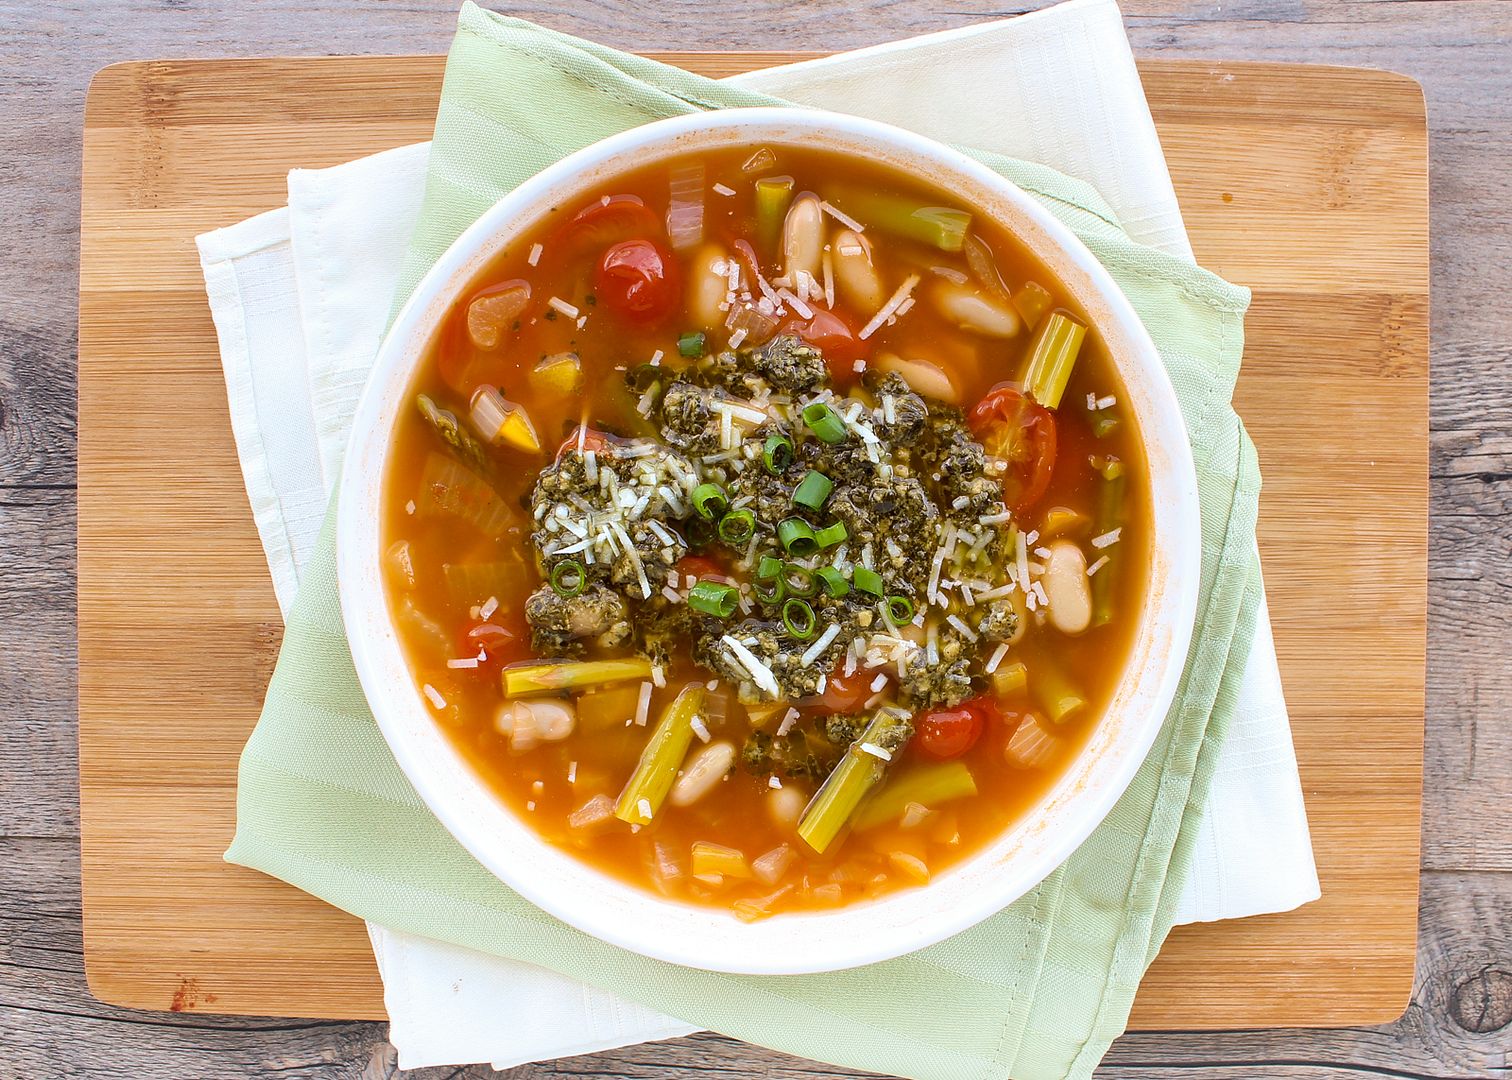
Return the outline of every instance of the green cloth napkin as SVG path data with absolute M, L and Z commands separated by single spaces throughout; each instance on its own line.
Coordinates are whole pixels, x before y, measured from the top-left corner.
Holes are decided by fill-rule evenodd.
M 741 977 L 691 970 L 630 954 L 571 929 L 514 894 L 473 860 L 427 811 L 398 768 L 371 717 L 350 660 L 339 612 L 331 515 L 302 580 L 261 718 L 240 759 L 237 833 L 226 859 L 272 874 L 371 922 L 551 968 L 698 1025 L 791 1053 L 858 1068 L 925 1078 L 1013 1077 L 1022 1080 L 1088 1076 L 1125 1024 L 1137 984 L 1169 931 L 1219 745 L 1232 713 L 1261 595 L 1254 535 L 1259 476 L 1254 450 L 1229 402 L 1240 362 L 1247 293 L 1190 264 L 1130 241 L 1105 202 L 1085 184 L 1031 163 L 975 154 L 1042 202 L 1077 233 L 1120 283 L 1148 328 L 1173 379 L 1191 435 L 1199 481 L 1203 540 L 1198 624 L 1178 697 L 1146 762 L 1104 823 L 1065 864 L 1016 904 L 950 940 L 895 960 L 845 972 L 793 977 Z M 784 103 L 486 11 L 465 4 L 446 69 L 424 205 L 400 287 L 401 301 L 448 244 L 492 203 L 530 175 L 575 149 L 634 125 L 699 109 Z

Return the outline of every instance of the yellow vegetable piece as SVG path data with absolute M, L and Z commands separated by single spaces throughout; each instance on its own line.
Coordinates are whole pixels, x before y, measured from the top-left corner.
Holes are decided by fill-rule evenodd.
M 691 872 L 696 877 L 714 875 L 742 879 L 748 879 L 754 876 L 743 851 L 711 842 L 699 841 L 693 844 L 691 850 Z
M 994 693 L 1001 697 L 1014 695 L 1024 690 L 1028 684 L 1027 667 L 1021 662 L 1003 664 L 991 675 Z
M 626 726 L 626 721 L 635 717 L 641 691 L 638 685 L 626 684 L 596 690 L 580 695 L 577 699 L 578 720 L 582 729 L 597 731 Z
M 543 446 L 528 416 L 522 408 L 515 406 L 506 416 L 499 430 L 500 441 L 523 452 L 531 454 L 539 454 Z
M 539 392 L 562 397 L 573 396 L 581 392 L 583 378 L 581 361 L 575 352 L 561 352 L 544 357 L 531 371 L 528 378 L 531 386 Z

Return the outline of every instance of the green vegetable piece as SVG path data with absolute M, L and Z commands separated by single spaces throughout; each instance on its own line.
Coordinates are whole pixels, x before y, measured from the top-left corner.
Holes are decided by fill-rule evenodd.
M 758 562 L 756 570 L 756 578 L 759 580 L 775 578 L 782 574 L 785 565 L 783 561 L 771 555 L 763 555 Z
M 1023 384 L 1025 391 L 1036 401 L 1048 409 L 1058 409 L 1086 334 L 1086 327 L 1064 312 L 1055 310 L 1046 320 L 1042 329 L 1037 335 L 1024 371 Z
M 788 553 L 796 557 L 804 557 L 812 554 L 819 549 L 814 531 L 808 523 L 800 518 L 787 518 L 778 525 L 778 540 Z
M 441 440 L 466 464 L 485 474 L 491 471 L 492 463 L 485 447 L 458 419 L 454 413 L 440 407 L 424 393 L 417 395 L 416 402 L 421 413 Z
M 866 796 L 885 776 L 889 761 L 900 752 L 912 736 L 913 728 L 908 713 L 890 708 L 881 708 L 873 717 L 859 736 L 850 746 L 802 814 L 798 828 L 799 837 L 817 853 L 824 853 L 840 834 Z
M 717 530 L 720 539 L 732 545 L 741 545 L 749 541 L 755 530 L 755 516 L 750 510 L 744 508 L 727 513 L 720 519 Z
M 956 208 L 936 206 L 922 206 L 909 198 L 870 189 L 845 187 L 830 192 L 829 201 L 863 223 L 900 237 L 926 244 L 947 252 L 961 252 L 972 219 L 971 213 Z
M 777 254 L 784 221 L 794 194 L 794 180 L 790 175 L 759 178 L 754 184 L 757 240 L 763 252 L 770 257 Z
M 884 595 L 884 586 L 881 576 L 874 571 L 859 565 L 853 568 L 852 579 L 854 587 L 859 591 L 881 599 Z
M 820 547 L 826 549 L 842 542 L 847 539 L 848 533 L 843 522 L 836 521 L 818 530 L 815 534 L 816 540 Z
M 580 595 L 586 586 L 587 578 L 583 565 L 573 558 L 560 561 L 550 570 L 549 583 L 552 589 L 560 596 L 568 598 Z
M 793 505 L 814 511 L 820 510 L 828 500 L 833 489 L 833 482 L 824 474 L 814 470 L 809 470 L 794 490 L 791 499 Z
M 714 520 L 720 517 L 728 507 L 728 499 L 723 489 L 716 483 L 703 483 L 695 487 L 691 496 L 692 504 L 699 515 L 706 520 Z
M 787 595 L 806 598 L 815 595 L 818 591 L 819 585 L 814 572 L 796 563 L 787 563 L 783 570 L 783 582 Z
M 763 465 L 770 474 L 777 475 L 784 471 L 793 461 L 793 443 L 785 434 L 773 433 L 767 436 L 763 451 Z
M 1057 665 L 1044 656 L 1035 657 L 1032 676 L 1029 680 L 1031 694 L 1040 705 L 1049 721 L 1055 724 L 1062 723 L 1087 704 L 1082 693 Z
M 805 423 L 821 441 L 830 444 L 837 444 L 844 441 L 846 437 L 845 425 L 833 408 L 825 402 L 814 402 L 804 407 L 801 414 Z
M 786 600 L 782 607 L 782 621 L 790 636 L 798 640 L 807 640 L 814 635 L 817 622 L 812 606 L 805 600 L 794 597 Z
M 1095 415 L 1091 422 L 1091 429 L 1094 436 L 1099 439 L 1109 437 L 1119 426 L 1119 420 L 1117 416 L 1107 411 L 1101 411 Z
M 945 803 L 977 794 L 977 787 L 969 768 L 959 761 L 917 766 L 905 775 L 890 780 L 855 813 L 852 828 L 859 831 L 898 821 L 912 802 L 933 810 Z
M 728 583 L 709 580 L 699 580 L 688 594 L 688 603 L 694 610 L 721 618 L 727 618 L 732 615 L 738 606 L 738 588 Z
M 849 593 L 851 586 L 842 573 L 832 566 L 824 566 L 815 571 L 827 595 L 834 598 L 843 597 Z
M 1094 535 L 1102 535 L 1122 526 L 1126 479 L 1122 462 L 1110 457 L 1100 470 L 1102 476 L 1094 522 Z M 1117 552 L 1118 544 L 1103 549 L 1102 554 L 1109 560 L 1091 578 L 1092 608 L 1092 626 L 1103 626 L 1112 620 L 1114 608 L 1113 595 L 1121 560 Z
M 618 798 L 614 813 L 620 820 L 632 825 L 646 825 L 653 819 L 671 790 L 694 737 L 693 722 L 704 705 L 705 689 L 701 683 L 691 683 L 667 706 L 644 748 L 636 768 Z
M 705 334 L 700 331 L 686 332 L 678 338 L 677 347 L 680 355 L 687 358 L 696 359 L 703 357 L 705 353 L 706 343 Z
M 914 604 L 910 598 L 898 593 L 887 598 L 885 603 L 887 619 L 895 626 L 902 626 L 911 622 L 915 614 Z
M 505 668 L 502 674 L 503 694 L 507 698 L 557 692 L 619 681 L 650 678 L 652 664 L 644 658 L 625 658 L 612 660 L 578 661 L 558 661 L 522 664 Z

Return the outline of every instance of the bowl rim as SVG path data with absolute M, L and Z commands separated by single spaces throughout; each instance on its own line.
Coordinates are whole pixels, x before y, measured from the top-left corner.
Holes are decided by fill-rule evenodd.
M 760 107 L 692 113 L 635 127 L 578 150 L 533 176 L 495 202 L 444 251 L 402 306 L 380 346 L 355 413 L 342 469 L 336 527 L 338 589 L 352 660 L 380 731 L 416 793 L 452 836 L 495 877 L 536 906 L 601 941 L 678 965 L 733 974 L 802 974 L 845 969 L 905 955 L 970 928 L 1023 896 L 1053 872 L 1101 824 L 1141 767 L 1171 706 L 1185 663 L 1196 612 L 1201 543 L 1195 470 L 1179 403 L 1153 342 L 1121 289 L 1075 234 L 1028 194 L 981 163 L 922 135 L 876 121 L 810 109 Z M 638 165 L 701 149 L 758 142 L 790 145 L 824 138 L 836 151 L 923 173 L 936 187 L 972 189 L 962 200 L 1016 236 L 1071 291 L 1103 338 L 1138 419 L 1149 469 L 1152 516 L 1149 581 L 1135 641 L 1105 715 L 1065 772 L 1031 809 L 994 841 L 924 885 L 823 912 L 802 912 L 745 924 L 723 909 L 674 902 L 626 884 L 545 841 L 491 792 L 434 719 L 409 668 L 392 625 L 381 567 L 382 499 L 394 422 L 408 394 L 417 364 L 451 302 L 490 259 L 554 208 L 584 197 L 599 183 Z

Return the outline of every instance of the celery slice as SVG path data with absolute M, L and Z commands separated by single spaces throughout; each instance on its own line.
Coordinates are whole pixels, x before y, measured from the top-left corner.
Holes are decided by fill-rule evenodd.
M 769 257 L 777 256 L 779 240 L 786 215 L 794 194 L 794 181 L 791 175 L 759 178 L 754 184 L 757 240 L 762 252 Z
M 889 781 L 854 816 L 853 827 L 858 831 L 898 821 L 910 803 L 916 803 L 932 809 L 944 803 L 977 794 L 977 788 L 969 768 L 960 760 L 918 767 L 902 777 Z
M 1067 385 L 1086 334 L 1086 327 L 1064 312 L 1055 310 L 1047 319 L 1036 337 L 1024 372 L 1023 383 L 1025 389 L 1034 400 L 1048 409 L 1057 409 Z
M 583 661 L 558 661 L 518 665 L 505 668 L 502 675 L 504 697 L 509 698 L 576 689 L 606 683 L 650 678 L 651 663 L 641 657 L 611 660 Z
M 672 788 L 694 737 L 693 721 L 698 716 L 704 701 L 705 688 L 702 684 L 694 683 L 688 685 L 664 711 L 641 754 L 638 765 L 616 801 L 615 816 L 631 825 L 644 825 L 652 820 Z
M 1081 691 L 1057 665 L 1044 656 L 1037 656 L 1029 676 L 1030 693 L 1046 712 L 1046 718 L 1053 724 L 1063 723 L 1086 705 L 1086 699 Z
M 839 835 L 865 797 L 884 777 L 889 759 L 864 748 L 869 747 L 893 756 L 906 745 L 914 730 L 909 715 L 896 709 L 882 708 L 874 716 L 860 735 L 851 745 L 804 811 L 799 821 L 798 835 L 811 849 L 822 854 Z
M 1102 469 L 1102 478 L 1094 527 L 1096 535 L 1102 535 L 1121 526 L 1123 517 L 1122 510 L 1126 481 L 1125 470 L 1120 462 L 1111 459 Z M 1113 596 L 1119 562 L 1116 545 L 1103 549 L 1102 556 L 1109 560 L 1091 577 L 1092 605 L 1092 626 L 1103 626 L 1113 617 Z
M 829 202 L 865 224 L 900 237 L 926 244 L 947 252 L 961 252 L 972 218 L 970 213 L 956 208 L 936 206 L 922 206 L 911 199 L 881 192 L 849 187 L 832 192 Z

